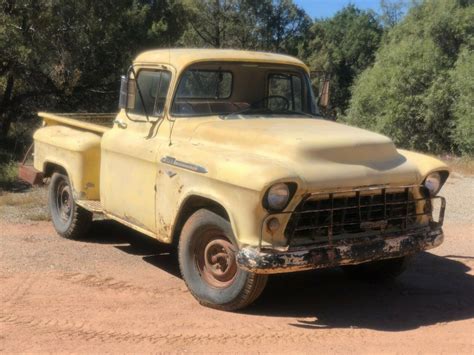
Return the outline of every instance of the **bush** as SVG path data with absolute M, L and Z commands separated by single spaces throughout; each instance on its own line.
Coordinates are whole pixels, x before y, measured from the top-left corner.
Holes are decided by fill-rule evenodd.
M 0 163 L 0 190 L 12 184 L 16 181 L 18 172 L 18 165 L 15 161 L 11 161 L 4 163 Z
M 454 129 L 452 131 L 452 138 L 454 143 L 458 148 L 460 152 L 466 155 L 474 155 L 474 100 L 473 96 L 474 90 L 474 77 L 473 73 L 474 63 L 474 51 L 465 49 L 459 57 L 454 69 L 451 73 L 451 78 L 455 97 L 454 104 L 452 108 L 452 114 L 455 121 Z
M 412 8 L 404 20 L 389 32 L 377 53 L 374 65 L 361 74 L 352 90 L 353 94 L 347 116 L 344 118 L 348 123 L 376 130 L 389 136 L 400 146 L 434 153 L 447 152 L 473 154 L 473 139 L 472 128 L 473 122 L 472 103 L 474 99 L 472 50 L 474 46 L 474 5 L 455 0 L 427 0 L 420 5 Z

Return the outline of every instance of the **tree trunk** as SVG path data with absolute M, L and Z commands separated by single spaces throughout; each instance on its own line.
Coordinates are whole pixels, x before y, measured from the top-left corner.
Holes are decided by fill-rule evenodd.
M 4 137 L 8 134 L 12 121 L 12 116 L 8 115 L 7 112 L 8 107 L 11 101 L 14 85 L 14 78 L 13 73 L 10 72 L 8 75 L 7 82 L 4 93 L 3 98 L 0 104 L 0 114 L 1 122 L 0 135 Z

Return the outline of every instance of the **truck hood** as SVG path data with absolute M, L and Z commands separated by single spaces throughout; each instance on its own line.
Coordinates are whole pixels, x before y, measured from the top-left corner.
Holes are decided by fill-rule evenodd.
M 400 154 L 391 140 L 385 136 L 361 129 L 330 121 L 319 119 L 281 118 L 254 118 L 250 119 L 222 120 L 203 123 L 197 126 L 191 139 L 193 144 L 213 145 L 224 151 L 242 152 L 243 154 L 263 156 L 273 163 L 289 168 L 311 188 L 362 186 L 376 184 L 405 184 L 414 183 L 417 179 L 417 169 Z

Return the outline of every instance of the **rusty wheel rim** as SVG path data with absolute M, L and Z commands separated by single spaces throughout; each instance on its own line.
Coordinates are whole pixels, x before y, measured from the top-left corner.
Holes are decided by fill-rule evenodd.
M 232 244 L 222 231 L 216 230 L 207 231 L 205 235 L 201 236 L 199 241 L 196 246 L 194 252 L 196 264 L 202 279 L 210 286 L 216 288 L 224 288 L 229 286 L 235 279 L 237 272 L 237 266 L 235 258 L 234 248 Z
M 71 216 L 72 212 L 72 204 L 71 191 L 69 185 L 65 181 L 61 181 L 57 186 L 56 201 L 56 206 L 59 216 L 63 221 L 67 222 Z

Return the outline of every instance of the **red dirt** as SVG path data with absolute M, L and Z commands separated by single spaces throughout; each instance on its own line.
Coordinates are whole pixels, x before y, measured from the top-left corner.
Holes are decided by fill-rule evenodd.
M 2 304 L 0 311 L 0 352 L 128 352 L 186 351 L 201 352 L 251 352 L 412 353 L 473 353 L 474 313 L 473 224 L 446 224 L 446 243 L 431 253 L 421 253 L 395 284 L 381 285 L 350 281 L 337 269 L 325 270 L 273 277 L 264 293 L 255 305 L 240 313 L 225 313 L 200 306 L 188 292 L 179 274 L 174 250 L 108 221 L 97 221 L 90 239 L 82 242 L 64 240 L 57 236 L 49 222 L 14 224 L 0 221 L 0 297 Z

